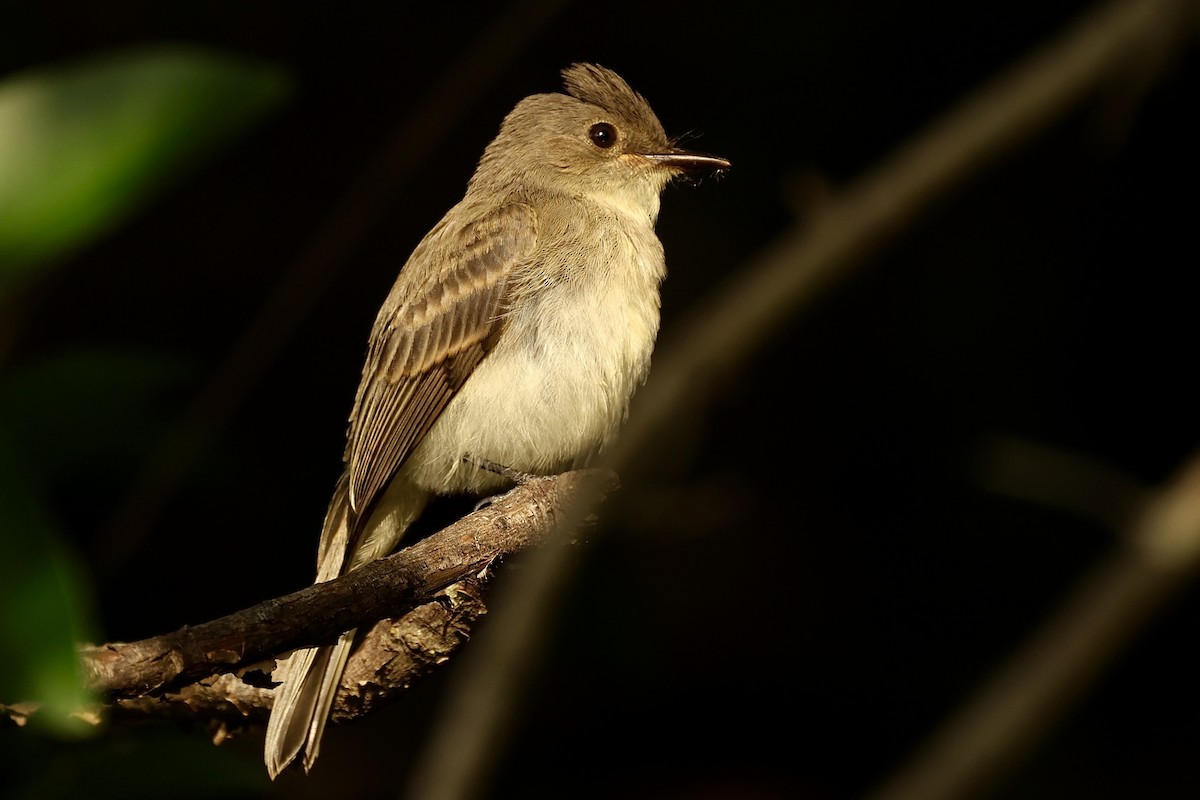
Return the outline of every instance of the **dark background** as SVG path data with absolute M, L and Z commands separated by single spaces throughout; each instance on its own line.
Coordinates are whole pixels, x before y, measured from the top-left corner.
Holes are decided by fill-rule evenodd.
M 1195 236 L 1200 65 L 1193 46 L 1131 105 L 1120 91 L 1104 92 L 953 193 L 728 376 L 682 444 L 625 477 L 619 528 L 591 543 L 488 797 L 854 798 L 878 783 L 1049 613 L 1119 534 L 1085 515 L 1003 497 L 982 487 L 978 466 L 994 441 L 1016 438 L 1084 454 L 1150 486 L 1164 482 L 1200 441 L 1195 370 Z M 486 91 L 448 104 L 462 115 L 409 169 L 379 153 L 506 8 L 505 4 L 153 3 L 12 3 L 0 12 L 0 73 L 108 48 L 166 40 L 205 44 L 278 62 L 295 81 L 290 103 L 119 231 L 71 259 L 41 285 L 9 367 L 67 351 L 110 350 L 158 354 L 180 374 L 120 445 L 50 487 L 54 511 L 89 564 L 104 639 L 127 641 L 215 617 L 308 583 L 321 519 L 339 469 L 344 427 L 373 315 L 410 248 L 456 200 L 504 114 L 524 94 L 559 89 L 558 69 L 583 59 L 613 67 L 650 100 L 669 132 L 735 163 L 726 180 L 667 190 L 659 226 L 671 272 L 663 293 L 663 339 L 686 313 L 736 276 L 748 258 L 993 75 L 1059 33 L 1093 4 L 1079 2 L 798 4 L 786 11 L 752 3 L 567 3 L 509 57 L 475 58 L 465 74 L 488 78 Z M 1196 626 L 1200 598 L 1193 588 L 1142 631 L 1032 759 L 995 781 L 987 797 L 1200 797 Z M 395 796 L 454 676 L 454 664 L 376 719 L 329 733 L 315 774 L 236 792 L 269 796 Z M 226 399 L 232 411 L 158 513 L 141 520 L 120 516 L 139 474 L 281 283 L 283 346 Z M 161 795 L 151 778 L 131 789 L 131 769 L 170 772 L 182 752 L 215 770 L 255 770 L 262 737 L 250 735 L 209 754 L 204 733 L 151 725 L 39 750 L 33 770 L 75 771 L 99 793 Z M 310 291 L 288 282 L 318 232 L 365 173 L 376 178 L 327 280 Z M 502 567 L 498 581 L 520 580 L 521 560 Z

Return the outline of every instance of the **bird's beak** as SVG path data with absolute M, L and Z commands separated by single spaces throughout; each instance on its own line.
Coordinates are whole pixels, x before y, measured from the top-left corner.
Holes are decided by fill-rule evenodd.
M 656 164 L 666 167 L 680 170 L 690 174 L 719 174 L 729 169 L 732 165 L 727 159 L 716 156 L 678 148 L 672 148 L 664 152 L 644 154 L 645 158 Z

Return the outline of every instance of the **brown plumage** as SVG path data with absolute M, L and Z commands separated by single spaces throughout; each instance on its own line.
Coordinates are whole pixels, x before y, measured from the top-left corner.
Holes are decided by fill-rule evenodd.
M 727 161 L 674 148 L 648 103 L 614 73 L 596 65 L 576 64 L 562 73 L 569 94 L 536 94 L 517 103 L 486 150 L 462 200 L 419 243 L 401 271 L 375 321 L 349 425 L 344 472 L 328 509 L 319 547 L 317 581 L 326 581 L 390 552 L 433 494 L 495 491 L 506 479 L 483 466 L 501 466 L 514 473 L 551 474 L 583 463 L 615 436 L 635 389 L 644 379 L 658 326 L 658 287 L 665 273 L 662 248 L 653 230 L 663 186 L 683 171 L 724 169 Z M 306 770 L 316 761 L 322 733 L 355 634 L 350 630 L 333 646 L 298 650 L 275 671 L 280 684 L 266 736 L 266 764 L 273 778 L 303 750 Z

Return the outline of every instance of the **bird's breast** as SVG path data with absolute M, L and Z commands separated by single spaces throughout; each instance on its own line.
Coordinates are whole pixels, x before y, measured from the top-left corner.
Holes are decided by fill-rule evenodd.
M 535 474 L 551 474 L 581 463 L 612 440 L 626 416 L 632 394 L 646 377 L 659 324 L 659 287 L 664 271 L 662 247 L 648 222 L 637 226 L 619 221 L 592 229 L 586 241 L 569 241 L 545 251 L 517 305 L 506 316 L 504 330 L 495 347 L 471 375 L 405 466 L 415 481 L 435 491 L 488 491 L 501 481 L 463 461 L 464 456 Z

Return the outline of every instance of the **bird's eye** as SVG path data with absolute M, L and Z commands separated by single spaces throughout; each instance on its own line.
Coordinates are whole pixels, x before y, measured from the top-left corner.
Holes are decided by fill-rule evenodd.
M 612 147 L 617 142 L 617 132 L 615 127 L 610 123 L 604 122 L 600 122 L 591 126 L 589 130 L 588 135 L 593 144 L 600 148 L 605 149 Z

